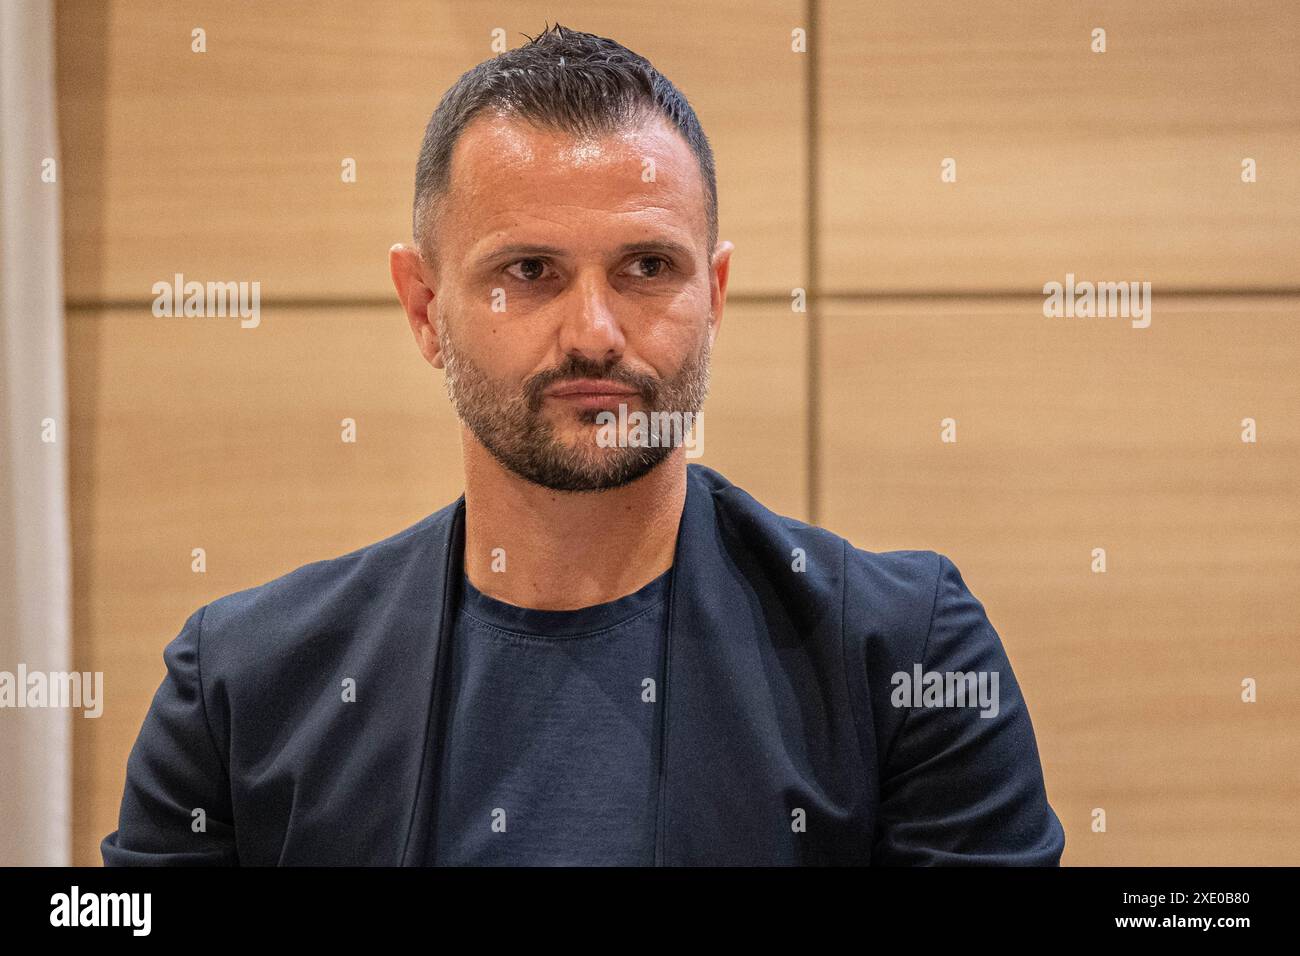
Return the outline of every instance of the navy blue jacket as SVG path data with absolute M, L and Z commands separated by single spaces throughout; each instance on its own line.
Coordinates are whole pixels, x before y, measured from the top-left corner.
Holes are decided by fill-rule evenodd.
M 664 723 L 655 842 L 656 865 L 939 864 L 1057 865 L 1065 843 L 1062 827 L 1048 802 L 1030 718 L 999 637 L 951 561 L 933 551 L 868 552 L 827 531 L 770 512 L 715 471 L 692 463 L 671 581 L 667 666 L 659 697 Z M 464 553 L 464 497 L 392 537 L 334 559 L 307 565 L 264 585 L 222 597 L 195 612 L 163 653 L 167 669 L 130 754 L 118 828 L 100 843 L 105 864 L 420 865 L 431 833 L 442 714 L 439 674 Z M 997 716 L 972 706 L 933 706 L 954 698 L 902 699 L 899 676 L 932 672 L 998 673 Z M 347 678 L 355 680 L 356 700 L 342 700 Z

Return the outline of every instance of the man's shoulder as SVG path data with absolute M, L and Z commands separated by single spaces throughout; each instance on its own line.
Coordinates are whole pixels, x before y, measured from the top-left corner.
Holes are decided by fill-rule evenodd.
M 791 569 L 809 576 L 804 579 L 816 587 L 842 590 L 850 600 L 856 592 L 872 596 L 878 608 L 882 600 L 895 605 L 925 605 L 926 610 L 932 607 L 945 556 L 931 549 L 905 549 L 877 551 L 864 548 L 834 531 L 773 511 L 717 471 L 703 466 L 691 465 L 695 479 L 709 489 L 722 520 L 733 533 L 757 548 L 774 550 L 781 558 L 789 558 Z
M 236 634 L 252 633 L 266 639 L 275 634 L 305 633 L 315 629 L 314 624 L 357 617 L 371 604 L 384 604 L 389 587 L 411 583 L 411 575 L 424 576 L 431 559 L 440 555 L 442 544 L 460 499 L 388 536 L 340 555 L 307 563 L 263 583 L 218 597 L 203 607 L 202 625 L 204 636 L 215 633 Z M 425 587 L 438 586 L 426 577 Z

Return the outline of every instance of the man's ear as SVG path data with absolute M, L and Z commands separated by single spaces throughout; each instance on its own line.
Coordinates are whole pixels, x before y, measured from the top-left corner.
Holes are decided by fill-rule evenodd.
M 711 344 L 720 330 L 727 289 L 731 254 L 734 249 L 734 244 L 728 241 L 719 241 L 711 261 L 711 307 L 712 311 L 711 332 Z
M 425 273 L 423 257 L 418 248 L 399 243 L 389 248 L 390 270 L 395 288 L 421 353 L 434 368 L 444 368 L 438 339 L 434 315 L 431 308 L 434 302 L 434 292 Z

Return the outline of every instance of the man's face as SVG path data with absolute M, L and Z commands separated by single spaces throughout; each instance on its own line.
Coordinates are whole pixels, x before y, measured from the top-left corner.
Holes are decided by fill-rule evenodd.
M 708 390 L 710 352 L 725 290 L 726 263 L 722 262 L 721 289 L 715 289 L 706 235 L 704 188 L 693 152 L 665 119 L 589 142 L 492 116 L 480 116 L 465 130 L 455 149 L 451 185 L 437 235 L 425 237 L 426 246 L 436 246 L 439 264 L 433 284 L 438 342 L 449 394 L 461 420 L 502 465 L 523 478 L 558 491 L 591 491 L 621 486 L 643 476 L 674 451 L 669 446 L 601 447 L 597 415 L 603 411 L 698 413 Z

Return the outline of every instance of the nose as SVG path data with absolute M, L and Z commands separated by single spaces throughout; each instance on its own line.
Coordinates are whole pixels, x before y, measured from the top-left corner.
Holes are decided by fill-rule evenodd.
M 625 340 L 620 324 L 609 297 L 617 293 L 611 289 L 603 270 L 587 270 L 571 284 L 569 301 L 560 304 L 564 317 L 560 330 L 560 346 L 566 355 L 578 355 L 598 364 L 612 364 L 621 357 L 625 347 Z

